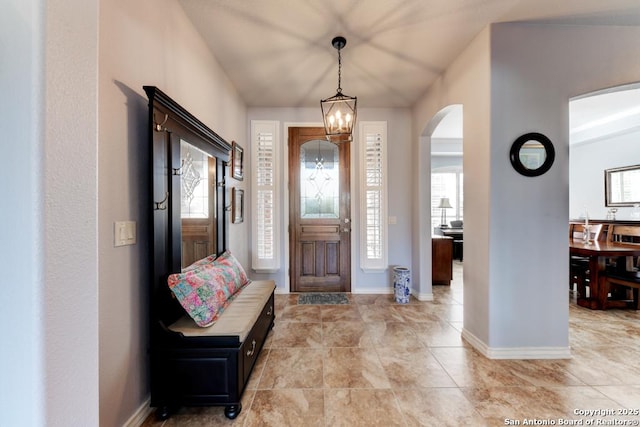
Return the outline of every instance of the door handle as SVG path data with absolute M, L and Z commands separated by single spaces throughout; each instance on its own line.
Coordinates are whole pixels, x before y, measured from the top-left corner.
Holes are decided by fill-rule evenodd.
M 344 228 L 343 231 L 345 233 L 349 233 L 350 231 L 350 229 L 348 228 Z

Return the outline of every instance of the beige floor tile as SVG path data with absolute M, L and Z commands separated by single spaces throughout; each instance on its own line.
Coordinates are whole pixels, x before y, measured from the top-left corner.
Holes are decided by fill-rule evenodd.
M 373 348 L 328 348 L 324 350 L 324 383 L 326 388 L 390 388 L 390 384 L 377 354 Z
M 453 379 L 459 387 L 513 386 L 518 386 L 523 384 L 523 380 L 512 372 L 509 368 L 508 361 L 502 360 L 491 360 L 486 358 L 475 350 L 469 347 L 436 347 L 430 349 L 432 353 L 447 372 Z
M 568 371 L 586 384 L 597 386 L 606 385 L 640 385 L 640 366 L 638 363 L 630 364 L 629 360 L 638 360 L 640 353 L 639 346 L 630 347 L 594 346 L 589 348 L 585 347 L 573 348 L 572 350 L 573 358 L 567 366 Z
M 322 390 L 304 389 L 284 389 L 282 390 L 258 390 L 255 394 L 250 410 L 247 414 L 245 424 L 239 424 L 245 427 L 261 427 L 265 426 L 282 427 L 298 427 L 302 426 L 321 427 L 325 426 L 324 417 L 324 394 Z
M 368 322 L 366 325 L 375 346 L 398 348 L 414 348 L 418 347 L 423 348 L 425 347 L 419 339 L 411 327 L 408 326 L 406 322 L 385 322 L 380 321 L 376 322 Z
M 400 352 L 396 348 L 382 347 L 378 347 L 376 350 L 379 356 L 381 364 L 386 372 L 389 382 L 394 389 L 415 388 L 440 387 L 456 387 L 455 383 L 427 348 L 420 348 L 406 349 Z
M 439 320 L 440 321 L 416 322 L 407 322 L 407 324 L 414 332 L 419 340 L 427 347 L 454 347 L 467 345 L 461 336 L 461 332 L 455 328 L 447 321 Z
M 258 389 L 308 388 L 323 388 L 323 373 L 322 350 L 309 348 L 273 348 L 271 349 L 258 385 Z
M 286 305 L 280 313 L 276 311 L 276 322 L 281 321 L 285 321 L 304 322 L 308 323 L 315 322 L 321 322 L 320 306 L 316 305 Z
M 524 380 L 524 384 L 530 384 L 538 386 L 555 386 L 586 385 L 572 374 L 567 369 L 571 362 L 568 358 L 562 360 L 506 360 L 504 363 L 512 373 Z
M 362 318 L 366 322 L 389 321 L 404 322 L 404 317 L 395 310 L 391 310 L 389 305 L 366 304 L 368 305 L 358 305 L 357 307 Z
M 271 343 L 271 348 L 296 347 L 307 347 L 318 348 L 322 347 L 322 323 L 295 322 L 281 321 L 276 324 L 274 328 L 274 336 Z
M 361 426 L 374 427 L 401 426 L 405 425 L 392 390 L 352 389 L 336 389 L 334 390 L 325 390 L 325 406 L 326 426 L 337 427 L 350 427 Z
M 350 304 L 348 305 L 328 305 L 320 306 L 321 310 L 321 318 L 323 322 L 353 321 L 361 321 L 362 318 L 358 309 L 356 305 Z
M 257 361 L 242 399 L 243 409 L 235 421 L 224 418 L 224 407 L 182 408 L 167 421 L 156 420 L 153 414 L 144 422 L 143 427 L 244 426 L 419 426 L 461 425 L 477 427 L 505 425 L 506 418 L 518 421 L 540 419 L 589 419 L 573 413 L 576 409 L 623 408 L 640 408 L 640 328 L 640 311 L 628 310 L 596 311 L 577 306 L 574 295 L 569 307 L 569 330 L 572 358 L 560 360 L 489 360 L 460 338 L 463 327 L 463 292 L 461 263 L 455 261 L 452 285 L 433 287 L 434 301 L 419 301 L 413 297 L 408 304 L 396 304 L 392 295 L 347 294 L 351 304 L 342 306 L 298 305 L 298 294 L 280 294 L 275 296 L 276 322 Z
M 621 386 L 599 386 L 593 387 L 598 391 L 617 403 L 617 408 L 636 409 L 640 409 L 640 385 L 623 385 Z M 640 421 L 640 415 L 636 418 Z
M 340 322 L 322 322 L 322 343 L 324 347 L 372 347 L 372 341 L 368 331 L 364 322 L 360 321 L 344 321 Z
M 390 305 L 394 303 L 393 296 L 389 295 L 371 294 L 351 294 L 351 301 L 359 306 L 366 305 Z
M 459 388 L 430 388 L 432 389 L 409 390 L 398 390 L 394 391 L 407 426 L 452 426 L 468 426 L 481 427 L 487 425 L 471 403 L 470 403 Z
M 401 316 L 404 321 L 412 321 L 419 322 L 440 320 L 437 314 L 434 313 L 434 304 L 408 304 L 406 305 L 395 305 L 391 307 L 397 314 Z
M 224 406 L 204 407 L 185 407 L 180 409 L 177 413 L 173 415 L 160 426 L 165 427 L 193 427 L 216 426 L 239 426 L 243 425 L 248 414 L 255 392 L 252 390 L 246 390 L 241 400 L 242 409 L 239 415 L 233 420 L 228 419 L 224 414 Z
M 496 387 L 463 389 L 463 391 L 483 417 L 495 417 L 515 419 L 583 419 L 588 417 L 574 414 L 576 409 L 588 409 L 611 408 L 614 402 L 593 388 L 588 386 L 549 387 L 521 386 L 519 387 Z
M 253 390 L 257 389 L 258 385 L 266 364 L 270 350 L 269 348 L 263 348 L 259 354 L 253 369 L 246 386 L 246 390 Z

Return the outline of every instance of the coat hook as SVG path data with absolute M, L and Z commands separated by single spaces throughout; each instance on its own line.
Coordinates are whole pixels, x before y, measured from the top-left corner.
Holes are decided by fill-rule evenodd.
M 185 162 L 184 158 L 181 162 L 181 166 L 178 168 L 172 168 L 173 171 L 173 175 L 178 176 L 182 175 L 181 169 L 183 168 Z
M 155 119 L 155 112 L 154 115 L 154 119 L 155 131 L 160 132 L 164 130 L 163 125 L 167 122 L 168 118 L 168 114 L 165 113 L 165 117 L 162 123 L 158 124 Z
M 167 192 L 165 192 L 165 196 L 163 200 L 159 202 L 154 202 L 155 205 L 154 210 L 166 210 L 167 207 L 166 202 L 168 199 L 169 193 Z

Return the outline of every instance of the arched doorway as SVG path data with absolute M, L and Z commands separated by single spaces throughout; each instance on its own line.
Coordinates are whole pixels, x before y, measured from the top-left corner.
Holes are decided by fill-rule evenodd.
M 433 205 L 431 184 L 432 164 L 434 145 L 437 152 L 443 157 L 459 157 L 460 166 L 462 166 L 462 112 L 463 108 L 461 104 L 454 104 L 444 108 L 434 115 L 421 133 L 419 143 L 418 192 L 418 226 L 419 230 L 418 257 L 419 262 L 417 270 L 420 286 L 419 294 L 426 300 L 433 299 L 432 287 L 431 238 L 433 231 L 432 217 Z

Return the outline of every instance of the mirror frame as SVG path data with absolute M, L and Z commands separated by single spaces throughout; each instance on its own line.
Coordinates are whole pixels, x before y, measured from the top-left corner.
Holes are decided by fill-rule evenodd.
M 550 139 L 541 133 L 531 132 L 522 135 L 515 140 L 511 147 L 510 156 L 511 164 L 516 171 L 522 175 L 530 177 L 540 176 L 548 171 L 551 167 L 555 159 L 555 151 L 552 143 Z M 536 169 L 529 169 L 521 162 L 519 154 L 525 143 L 530 141 L 535 141 L 540 143 L 545 150 L 546 157 L 541 166 Z
M 632 207 L 636 204 L 640 204 L 640 200 L 634 201 L 612 202 L 611 199 L 611 175 L 617 172 L 621 172 L 633 170 L 640 170 L 640 165 L 634 165 L 630 166 L 606 169 L 604 170 L 605 190 L 605 207 Z

